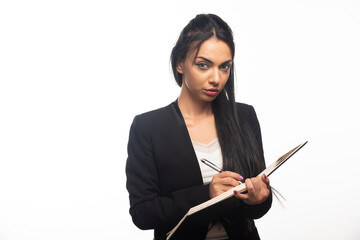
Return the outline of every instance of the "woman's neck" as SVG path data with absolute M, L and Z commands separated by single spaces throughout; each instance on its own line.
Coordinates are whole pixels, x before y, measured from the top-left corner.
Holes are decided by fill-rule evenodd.
M 198 100 L 197 101 L 190 97 L 184 94 L 180 94 L 179 98 L 178 99 L 178 105 L 182 114 L 185 116 L 190 117 L 195 117 L 208 116 L 213 114 L 212 111 L 211 102 L 204 101 Z
M 190 138 L 194 141 L 200 143 L 207 144 L 214 140 L 217 136 L 214 114 L 213 115 L 211 101 L 203 101 L 199 99 L 195 99 L 190 96 L 186 94 L 180 94 L 178 100 L 178 104 L 186 125 Z

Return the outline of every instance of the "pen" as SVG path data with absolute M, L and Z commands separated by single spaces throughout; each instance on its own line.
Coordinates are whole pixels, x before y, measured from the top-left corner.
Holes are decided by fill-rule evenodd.
M 205 159 L 201 159 L 201 163 L 202 162 L 209 167 L 220 173 L 220 172 L 224 171 L 222 169 L 216 166 L 216 165 L 209 161 Z
M 223 170 L 211 162 L 206 159 L 201 159 L 201 162 L 208 166 L 209 167 L 220 173 L 220 172 L 224 171 Z M 242 181 L 238 181 L 240 185 L 241 184 L 243 183 Z M 240 176 L 241 178 L 241 180 L 243 180 L 242 176 Z

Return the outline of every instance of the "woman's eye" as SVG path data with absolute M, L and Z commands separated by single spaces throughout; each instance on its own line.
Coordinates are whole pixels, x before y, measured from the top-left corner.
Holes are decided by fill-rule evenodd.
M 230 70 L 231 66 L 229 65 L 223 65 L 222 68 L 225 72 L 226 70 L 226 72 Z
M 201 69 L 208 69 L 208 65 L 205 63 L 197 63 L 196 65 Z

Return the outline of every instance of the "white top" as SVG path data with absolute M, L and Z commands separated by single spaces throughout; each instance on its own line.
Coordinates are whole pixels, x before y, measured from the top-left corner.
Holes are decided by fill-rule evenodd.
M 223 161 L 222 156 L 220 145 L 217 138 L 208 144 L 204 144 L 193 141 L 192 142 L 199 164 L 204 184 L 209 184 L 211 181 L 214 175 L 218 174 L 218 172 L 214 170 L 200 161 L 200 160 L 204 158 L 217 166 L 222 169 L 223 165 Z M 228 239 L 226 231 L 221 223 L 209 224 L 209 229 L 205 240 L 215 240 Z
M 209 184 L 211 181 L 214 175 L 216 175 L 218 172 L 214 170 L 200 161 L 201 159 L 205 159 L 209 161 L 217 166 L 222 169 L 223 165 L 222 161 L 222 155 L 220 145 L 217 138 L 216 138 L 208 144 L 204 144 L 193 141 L 192 142 L 200 167 L 204 185 L 205 184 Z

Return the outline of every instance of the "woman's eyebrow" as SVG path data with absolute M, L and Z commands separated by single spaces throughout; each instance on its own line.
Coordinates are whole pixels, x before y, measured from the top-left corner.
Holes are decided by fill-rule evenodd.
M 199 58 L 210 63 L 213 63 L 213 61 L 211 61 L 211 60 L 201 56 L 197 56 L 196 58 Z M 231 58 L 230 60 L 228 60 L 222 63 L 222 64 L 226 64 L 232 62 Z
M 232 63 L 232 60 L 228 60 L 222 63 L 223 64 Z
M 214 63 L 212 61 L 206 58 L 201 56 L 197 56 L 196 58 L 199 58 L 210 63 Z

